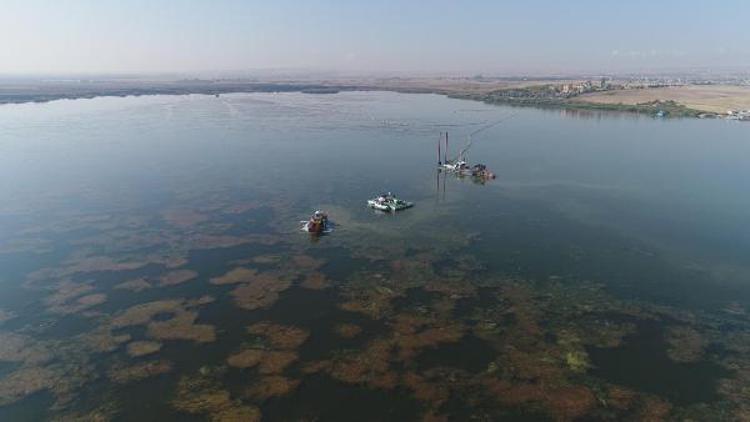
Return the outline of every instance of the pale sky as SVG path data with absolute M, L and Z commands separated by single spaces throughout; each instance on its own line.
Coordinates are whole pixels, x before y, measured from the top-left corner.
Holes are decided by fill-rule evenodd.
M 537 0 L 515 1 L 431 1 L 351 1 L 127 0 L 0 0 L 0 74 L 128 73 L 237 71 L 254 69 L 285 68 L 350 72 L 390 71 L 424 73 L 472 73 L 505 74 L 570 72 L 577 71 L 609 72 L 698 67 L 750 67 L 750 0 L 702 1 L 692 0 L 672 1 L 547 1 Z

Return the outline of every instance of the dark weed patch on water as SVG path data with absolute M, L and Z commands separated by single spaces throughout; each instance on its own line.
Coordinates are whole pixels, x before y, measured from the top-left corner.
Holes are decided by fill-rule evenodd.
M 46 391 L 42 391 L 28 396 L 17 402 L 6 406 L 0 406 L 0 420 L 5 421 L 39 421 L 48 420 L 50 415 L 49 409 L 54 402 L 54 398 L 52 394 Z
M 410 394 L 399 391 L 390 391 L 376 390 L 342 383 L 325 376 L 311 376 L 303 380 L 296 392 L 289 396 L 270 400 L 262 406 L 262 410 L 265 420 L 282 421 L 316 420 L 325 421 L 377 421 L 400 420 L 416 420 L 420 413 L 420 407 L 416 402 L 409 398 Z
M 728 371 L 714 363 L 706 361 L 691 363 L 678 363 L 669 358 L 663 332 L 664 326 L 659 321 L 635 320 L 637 327 L 636 334 L 625 336 L 622 346 L 613 348 L 587 347 L 593 366 L 592 374 L 614 383 L 626 386 L 636 390 L 655 394 L 668 398 L 676 403 L 683 404 L 714 401 L 718 399 L 716 387 L 719 379 L 729 375 Z
M 497 353 L 489 343 L 472 335 L 466 335 L 457 342 L 442 344 L 434 348 L 427 349 L 418 356 L 416 360 L 417 367 L 423 371 L 438 367 L 448 367 L 461 369 L 471 373 L 477 373 L 487 370 L 488 366 L 496 357 Z
M 439 299 L 442 295 L 439 293 L 427 291 L 420 287 L 407 289 L 404 295 L 393 299 L 391 303 L 395 310 L 399 311 L 421 309 L 429 308 L 433 301 Z

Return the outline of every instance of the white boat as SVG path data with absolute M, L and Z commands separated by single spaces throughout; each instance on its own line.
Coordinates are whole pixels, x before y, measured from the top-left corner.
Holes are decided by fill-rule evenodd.
M 411 202 L 404 201 L 399 199 L 395 197 L 391 192 L 381 194 L 377 197 L 367 201 L 368 206 L 375 209 L 383 211 L 393 212 L 398 211 L 412 207 L 414 204 Z

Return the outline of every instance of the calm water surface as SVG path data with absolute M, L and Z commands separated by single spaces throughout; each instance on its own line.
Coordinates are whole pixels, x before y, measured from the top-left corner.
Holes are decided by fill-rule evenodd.
M 631 115 L 515 109 L 428 95 L 350 92 L 332 95 L 264 94 L 94 99 L 0 106 L 0 420 L 42 420 L 52 418 L 247 420 L 431 420 L 680 418 L 734 420 L 750 417 L 750 317 L 750 194 L 750 125 L 717 120 L 661 120 Z M 470 132 L 498 123 L 476 135 L 467 158 L 487 164 L 498 176 L 486 183 L 435 173 L 438 133 L 450 132 L 450 154 L 464 145 Z M 395 216 L 366 209 L 365 200 L 386 189 L 417 205 Z M 317 209 L 326 209 L 335 225 L 334 233 L 315 239 L 300 231 L 298 222 Z

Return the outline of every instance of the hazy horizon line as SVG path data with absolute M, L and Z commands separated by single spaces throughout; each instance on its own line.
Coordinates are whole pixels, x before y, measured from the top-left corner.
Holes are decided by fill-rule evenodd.
M 750 66 L 733 65 L 717 66 L 689 66 L 651 66 L 638 69 L 618 70 L 596 69 L 533 71 L 472 70 L 458 71 L 373 70 L 330 69 L 309 67 L 269 67 L 228 70 L 178 71 L 100 71 L 82 72 L 78 71 L 62 72 L 4 72 L 0 69 L 0 77 L 11 79 L 46 79 L 50 78 L 123 79 L 155 78 L 160 79 L 170 78 L 187 79 L 244 79 L 262 77 L 287 77 L 324 78 L 369 78 L 398 77 L 421 78 L 473 78 L 477 77 L 492 78 L 547 78 L 599 76 L 668 75 L 678 73 L 701 73 L 706 74 L 717 73 L 750 74 Z

